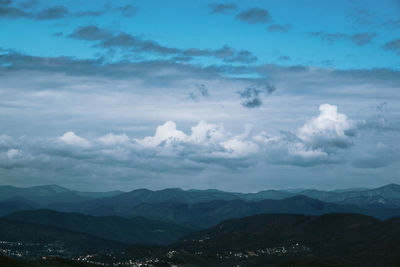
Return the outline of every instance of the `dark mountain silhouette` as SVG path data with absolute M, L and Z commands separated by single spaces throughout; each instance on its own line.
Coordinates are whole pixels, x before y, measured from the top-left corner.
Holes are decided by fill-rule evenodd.
M 268 199 L 259 201 L 231 200 L 218 200 L 207 202 L 194 203 L 176 202 L 168 202 L 132 204 L 128 201 L 116 202 L 112 201 L 113 204 L 108 204 L 92 207 L 82 205 L 77 209 L 81 212 L 97 216 L 107 216 L 114 215 L 129 218 L 141 216 L 153 220 L 176 223 L 187 227 L 206 228 L 214 225 L 224 220 L 243 217 L 263 213 L 289 213 L 315 215 L 325 214 L 334 212 L 339 213 L 359 213 L 368 215 L 383 219 L 400 216 L 400 208 L 385 208 L 380 207 L 362 208 L 354 205 L 329 203 L 303 196 L 298 195 L 293 197 L 279 200 L 272 200 Z
M 119 191 L 105 192 L 83 192 L 75 191 L 54 185 L 25 188 L 18 188 L 10 186 L 0 186 L 0 202 L 17 198 L 23 198 L 30 203 L 34 203 L 41 206 L 41 208 L 48 208 L 63 211 L 69 211 L 86 212 L 96 210 L 109 210 L 106 214 L 121 214 L 121 211 L 145 203 L 185 203 L 192 204 L 223 200 L 224 201 L 238 200 L 249 201 L 258 201 L 268 199 L 274 199 L 278 200 L 299 195 L 303 195 L 326 202 L 342 204 L 351 204 L 366 208 L 396 208 L 400 207 L 400 185 L 390 184 L 385 186 L 373 189 L 364 189 L 324 191 L 310 189 L 306 190 L 271 190 L 261 191 L 257 193 L 239 193 L 225 192 L 217 190 L 184 190 L 175 188 L 153 191 L 146 189 L 139 189 L 124 193 Z
M 73 254 L 78 254 L 87 252 L 106 251 L 110 251 L 124 248 L 126 245 L 122 243 L 98 238 L 90 235 L 69 231 L 59 228 L 40 225 L 16 221 L 2 218 L 0 221 L 0 240 L 12 242 L 20 242 L 23 244 L 39 243 L 44 245 L 55 244 L 62 246 L 66 250 Z
M 175 262 L 183 261 L 183 265 L 202 266 L 195 263 L 200 262 L 209 266 L 229 266 L 240 263 L 240 266 L 264 266 L 268 264 L 284 264 L 281 266 L 292 266 L 290 262 L 298 264 L 309 262 L 322 262 L 321 266 L 398 266 L 400 262 L 400 219 L 391 219 L 384 222 L 371 217 L 357 214 L 330 214 L 319 216 L 293 215 L 287 214 L 261 214 L 253 216 L 225 221 L 212 228 L 189 235 L 174 245 L 166 247 L 164 251 L 174 251 Z M 263 255 L 256 251 L 268 248 L 279 248 L 283 251 L 280 255 L 286 256 Z M 247 257 L 217 257 L 214 255 L 232 255 L 236 253 L 241 253 Z M 306 247 L 308 250 L 298 250 L 291 254 L 290 249 Z M 128 251 L 132 253 L 140 248 L 132 246 Z M 160 253 L 159 248 L 155 248 L 154 253 Z M 255 257 L 256 252 L 260 254 Z
M 400 207 L 400 185 L 394 184 L 389 184 L 382 187 L 371 189 L 347 191 L 340 192 L 332 191 L 304 190 L 298 193 L 308 196 L 312 198 L 319 199 L 323 201 L 341 203 L 349 204 L 353 204 L 361 206 L 381 205 L 392 206 Z
M 190 204 L 186 203 L 168 203 L 142 204 L 124 211 L 124 215 L 129 217 L 136 216 L 141 216 L 157 220 L 161 220 L 178 223 L 182 225 L 190 226 L 200 228 L 206 228 L 214 225 L 222 221 L 233 218 L 238 218 L 263 213 L 281 213 L 312 214 L 317 215 L 335 212 L 355 212 L 355 210 L 360 210 L 358 207 L 346 205 L 339 205 L 331 203 L 327 203 L 309 198 L 304 196 L 297 196 L 280 200 L 245 201 L 241 200 L 225 201 L 221 200 L 217 201 Z M 99 210 L 94 211 L 99 213 Z
M 36 209 L 38 205 L 34 203 L 28 201 L 24 199 L 19 197 L 16 197 L 0 202 L 0 217 L 17 211 L 30 210 Z
M 79 232 L 106 239 L 132 244 L 136 243 L 145 244 L 169 244 L 174 242 L 193 230 L 171 223 L 155 221 L 139 217 L 129 219 L 116 216 L 110 216 L 102 217 L 92 216 L 76 213 L 65 213 L 48 210 L 33 210 L 31 211 L 25 211 L 17 212 L 7 216 L 7 219 L 47 226 L 60 228 L 75 232 Z

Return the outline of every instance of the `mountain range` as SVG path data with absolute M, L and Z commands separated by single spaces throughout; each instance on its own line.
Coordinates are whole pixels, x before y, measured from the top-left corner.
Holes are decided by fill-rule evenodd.
M 90 252 L 107 259 L 109 253 L 122 259 L 129 257 L 158 257 L 162 259 L 169 251 L 180 251 L 164 261 L 184 262 L 188 266 L 230 266 L 238 263 L 242 266 L 253 266 L 258 260 L 262 263 L 281 264 L 282 246 L 290 248 L 285 260 L 305 261 L 306 265 L 329 266 L 331 261 L 337 264 L 366 266 L 371 263 L 387 263 L 391 266 L 399 259 L 395 256 L 400 246 L 400 192 L 400 185 L 391 184 L 375 189 L 364 189 L 324 191 L 306 189 L 296 190 L 269 190 L 256 193 L 239 193 L 214 190 L 185 190 L 173 188 L 156 191 L 141 189 L 125 192 L 116 191 L 95 193 L 76 191 L 53 185 L 27 188 L 18 188 L 10 186 L 0 186 L 0 238 L 2 251 L 11 251 L 10 247 L 17 246 L 23 258 L 29 259 L 48 254 L 68 258 Z M 256 251 L 263 247 L 272 248 L 279 252 L 266 255 L 239 257 L 225 254 L 234 251 Z M 371 254 L 388 260 L 374 261 Z M 228 260 L 221 262 L 217 259 L 223 254 Z M 374 252 L 374 241 L 379 244 Z
M 394 184 L 389 184 L 378 188 L 370 189 L 359 189 L 324 191 L 312 189 L 290 190 L 267 190 L 256 193 L 244 193 L 226 192 L 212 189 L 210 190 L 184 190 L 177 188 L 173 188 L 156 191 L 145 189 L 139 189 L 128 192 L 117 191 L 103 192 L 82 192 L 68 189 L 55 185 L 39 186 L 24 188 L 19 188 L 11 186 L 0 186 L 0 202 L 12 199 L 29 202 L 32 206 L 37 205 L 44 206 L 56 203 L 63 204 L 83 203 L 88 207 L 126 203 L 130 203 L 129 206 L 145 203 L 177 202 L 182 203 L 194 203 L 207 202 L 215 200 L 239 200 L 254 201 L 266 199 L 281 199 L 301 195 L 327 202 L 361 205 L 383 205 L 400 206 L 400 185 Z

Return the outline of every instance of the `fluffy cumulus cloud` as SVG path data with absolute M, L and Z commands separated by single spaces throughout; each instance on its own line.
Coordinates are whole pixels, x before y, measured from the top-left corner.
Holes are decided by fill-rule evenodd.
M 338 112 L 336 105 L 324 104 L 319 107 L 320 114 L 306 122 L 303 126 L 289 134 L 283 135 L 270 135 L 263 131 L 251 135 L 251 127 L 247 126 L 243 134 L 234 134 L 226 130 L 222 124 L 214 124 L 202 121 L 191 127 L 189 134 L 179 129 L 174 121 L 168 121 L 156 127 L 154 135 L 146 136 L 142 138 L 134 138 L 127 135 L 110 133 L 99 137 L 88 140 L 70 131 L 65 133 L 55 141 L 41 148 L 36 147 L 37 150 L 45 150 L 35 153 L 42 156 L 46 154 L 50 157 L 70 157 L 97 163 L 106 162 L 131 162 L 137 168 L 143 167 L 145 161 L 152 162 L 167 158 L 174 161 L 178 164 L 182 160 L 189 161 L 195 164 L 201 164 L 205 162 L 216 165 L 231 166 L 238 160 L 252 159 L 254 165 L 259 159 L 273 163 L 295 165 L 302 165 L 306 160 L 308 165 L 312 165 L 330 162 L 337 159 L 337 149 L 345 149 L 351 146 L 352 142 L 351 132 L 354 124 L 345 114 Z M 0 139 L 4 152 L 10 160 L 21 156 L 21 152 L 8 136 L 2 135 Z M 142 157 L 138 162 L 138 155 Z
M 118 135 L 111 133 L 107 134 L 98 138 L 99 142 L 105 145 L 109 145 L 110 146 L 126 144 L 130 142 L 130 140 L 128 136 L 124 133 L 125 134 Z
M 292 167 L 301 168 L 305 167 L 309 168 L 327 164 L 331 166 L 347 162 L 356 169 L 377 169 L 392 165 L 399 156 L 390 143 L 365 146 L 363 142 L 373 143 L 370 135 L 363 139 L 359 137 L 366 128 L 365 123 L 351 120 L 334 105 L 321 104 L 317 115 L 305 120 L 304 124 L 296 129 L 278 134 L 270 134 L 266 130 L 256 131 L 249 125 L 239 134 L 226 130 L 224 125 L 201 121 L 189 128 L 183 127 L 171 120 L 163 123 L 154 129 L 154 134 L 140 137 L 123 133 L 112 133 L 84 138 L 70 130 L 56 139 L 52 138 L 31 140 L 24 138 L 14 139 L 7 135 L 0 135 L 0 172 L 12 173 L 18 171 L 51 176 L 82 177 L 109 177 L 110 181 L 129 179 L 139 176 L 147 177 L 177 175 L 199 175 L 203 172 L 215 171 L 219 173 L 251 172 L 252 168 L 262 165 L 268 169 L 278 165 L 282 168 Z M 356 145 L 366 149 L 355 149 Z M 268 125 L 264 125 L 260 128 L 267 129 Z M 386 132 L 393 132 L 385 128 Z
M 135 139 L 136 142 L 141 145 L 148 147 L 156 147 L 162 144 L 164 144 L 167 146 L 177 143 L 185 141 L 187 139 L 187 135 L 181 131 L 177 130 L 175 122 L 171 121 L 167 121 L 166 123 L 157 127 L 156 132 L 154 136 L 149 136 L 142 139 Z
M 319 107 L 320 113 L 318 117 L 313 118 L 309 121 L 297 131 L 296 136 L 306 145 L 317 148 L 325 148 L 334 147 L 345 148 L 351 145 L 351 141 L 352 131 L 354 127 L 354 123 L 349 120 L 345 114 L 338 112 L 338 106 L 328 104 L 324 104 Z
M 85 148 L 88 148 L 90 145 L 89 141 L 77 135 L 72 131 L 70 131 L 65 133 L 58 139 L 62 142 L 68 145 Z
M 180 155 L 184 155 L 194 160 L 209 158 L 209 159 L 216 158 L 242 158 L 258 152 L 258 145 L 249 140 L 245 140 L 248 135 L 235 135 L 225 130 L 222 125 L 211 124 L 204 121 L 201 121 L 196 125 L 191 128 L 191 133 L 187 134 L 182 131 L 178 130 L 176 124 L 171 121 L 167 121 L 162 125 L 158 126 L 154 136 L 148 136 L 142 139 L 135 139 L 134 142 L 144 147 L 151 148 L 163 148 L 172 149 L 176 156 Z

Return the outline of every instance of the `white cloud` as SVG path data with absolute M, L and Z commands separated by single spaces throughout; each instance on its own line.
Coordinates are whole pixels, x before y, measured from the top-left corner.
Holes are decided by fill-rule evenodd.
M 223 148 L 227 150 L 227 152 L 222 152 L 218 153 L 218 154 L 230 157 L 244 157 L 258 152 L 258 146 L 254 143 L 250 141 L 241 140 L 241 139 L 236 137 L 220 143 Z
M 116 135 L 112 133 L 109 133 L 109 134 L 99 137 L 98 140 L 103 144 L 109 146 L 111 146 L 125 144 L 129 143 L 130 141 L 129 137 L 125 134 L 120 135 Z
M 162 125 L 157 127 L 156 132 L 154 136 L 149 136 L 142 139 L 135 139 L 136 142 L 141 145 L 148 147 L 154 147 L 158 146 L 163 143 L 165 143 L 165 145 L 170 145 L 174 143 L 177 143 L 188 140 L 188 136 L 184 133 L 183 132 L 176 129 L 176 123 L 172 121 L 167 121 Z
M 7 155 L 9 159 L 12 159 L 20 157 L 22 154 L 20 150 L 16 149 L 10 149 L 7 151 Z
M 349 120 L 345 114 L 338 112 L 337 106 L 328 104 L 323 104 L 319 106 L 320 113 L 318 117 L 315 117 L 310 120 L 303 126 L 297 131 L 296 136 L 305 144 L 317 147 L 330 146 L 345 147 L 347 146 L 352 142 L 350 141 L 348 131 L 353 128 L 353 123 Z
M 70 131 L 65 133 L 64 134 L 64 135 L 60 137 L 59 136 L 59 140 L 66 144 L 73 146 L 79 147 L 86 148 L 90 147 L 90 142 L 85 139 L 77 135 L 72 131 Z
M 227 133 L 225 131 L 222 125 L 218 126 L 214 124 L 210 124 L 204 121 L 200 121 L 197 125 L 191 128 L 192 133 L 189 137 L 189 141 L 197 143 L 215 143 L 224 139 Z
M 328 154 L 320 149 L 320 148 L 315 149 L 307 148 L 304 144 L 296 142 L 290 145 L 288 150 L 290 155 L 299 156 L 303 157 L 304 158 L 310 158 L 323 157 L 328 156 Z
M 174 144 L 179 144 L 184 145 L 188 148 L 192 146 L 196 146 L 196 149 L 189 149 L 191 154 L 202 154 L 203 156 L 233 158 L 244 157 L 258 152 L 258 145 L 253 142 L 244 140 L 248 134 L 247 130 L 245 134 L 233 136 L 230 132 L 226 131 L 222 125 L 210 124 L 204 121 L 200 121 L 197 125 L 191 128 L 191 134 L 188 135 L 176 128 L 176 124 L 172 121 L 168 121 L 164 124 L 157 127 L 155 135 L 146 137 L 142 139 L 135 139 L 136 143 L 145 147 L 156 147 L 161 145 L 170 146 Z M 175 147 L 177 153 L 184 147 Z M 169 154 L 172 151 L 168 151 Z
M 264 131 L 263 131 L 257 135 L 253 136 L 253 140 L 257 142 L 259 142 L 265 144 L 265 145 L 273 142 L 277 142 L 281 140 L 281 137 L 277 136 L 270 136 Z
M 8 147 L 12 145 L 13 144 L 13 140 L 10 136 L 2 134 L 1 136 L 0 134 L 0 147 Z

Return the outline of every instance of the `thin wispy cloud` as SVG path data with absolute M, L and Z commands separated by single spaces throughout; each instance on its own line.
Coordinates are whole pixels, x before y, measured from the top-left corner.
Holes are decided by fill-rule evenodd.
M 245 23 L 254 24 L 263 24 L 268 23 L 272 21 L 272 18 L 268 10 L 259 8 L 250 8 L 245 10 L 238 13 L 235 17 L 238 20 Z
M 372 40 L 378 35 L 375 33 L 355 33 L 351 35 L 346 34 L 342 33 L 335 33 L 315 32 L 310 32 L 309 35 L 313 37 L 319 38 L 331 44 L 342 41 L 350 41 L 354 43 L 355 45 L 359 46 L 363 46 L 372 42 Z
M 229 3 L 227 4 L 211 4 L 208 6 L 212 14 L 216 14 L 220 13 L 225 14 L 230 13 L 238 9 L 238 7 L 233 3 Z

